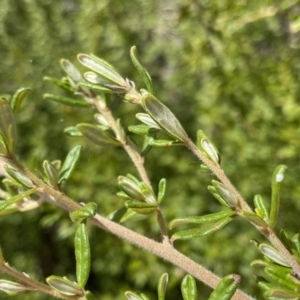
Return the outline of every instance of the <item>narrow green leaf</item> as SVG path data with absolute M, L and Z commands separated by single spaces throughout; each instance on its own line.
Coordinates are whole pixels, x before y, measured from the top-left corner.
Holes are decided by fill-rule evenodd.
M 269 225 L 270 227 L 274 227 L 276 223 L 279 209 L 280 201 L 279 195 L 281 183 L 282 182 L 284 178 L 284 174 L 287 168 L 285 165 L 279 165 L 275 170 L 273 173 L 272 180 L 272 192 L 271 201 L 270 220 Z
M 69 61 L 65 59 L 62 59 L 60 62 L 62 67 L 67 74 L 75 83 L 79 82 L 83 82 L 85 81 L 81 74 L 75 66 Z
M 143 300 L 143 298 L 142 298 L 136 294 L 130 291 L 126 291 L 125 294 L 125 295 L 128 300 Z
M 280 238 L 283 243 L 288 250 L 296 257 L 299 259 L 300 258 L 297 247 L 296 246 L 294 243 L 283 229 L 280 229 Z
M 237 288 L 240 281 L 240 276 L 235 274 L 232 274 L 225 276 L 219 283 L 216 288 L 211 294 L 208 300 L 230 300 L 234 294 Z
M 56 187 L 57 187 L 58 183 L 59 176 L 58 173 L 57 169 L 50 163 L 46 160 L 43 163 L 44 174 L 45 174 L 47 180 L 51 186 Z
M 201 216 L 194 216 L 177 218 L 173 220 L 169 223 L 169 228 L 172 229 L 177 226 L 187 224 L 195 224 L 212 223 L 216 222 L 225 218 L 227 218 L 235 214 L 236 213 L 232 210 L 225 210 L 220 212 Z
M 137 125 L 132 125 L 128 126 L 128 130 L 133 133 L 141 135 L 151 134 L 149 135 L 154 134 L 161 130 L 160 129 L 152 128 L 147 125 L 143 124 L 139 124 Z
M 133 63 L 143 80 L 149 92 L 153 95 L 155 95 L 154 89 L 151 77 L 147 71 L 140 62 L 136 46 L 132 46 L 130 52 L 130 56 Z
M 167 147 L 171 146 L 184 145 L 181 142 L 168 140 L 159 140 L 151 139 L 153 140 L 149 141 L 149 145 L 151 146 L 158 147 Z
M 221 205 L 228 207 L 230 207 L 226 201 L 219 195 L 217 189 L 213 186 L 208 186 L 209 193 L 210 192 L 213 196 L 214 198 L 218 200 Z
M 69 296 L 73 296 L 77 295 L 79 296 L 83 295 L 83 292 L 81 288 L 74 282 L 72 282 L 65 277 L 55 276 L 53 275 L 46 278 L 46 281 L 50 286 L 64 295 Z
M 142 201 L 145 201 L 145 196 L 143 195 L 140 186 L 138 181 L 137 183 L 134 179 L 130 178 L 127 178 L 129 177 L 128 174 L 126 178 L 125 176 L 119 176 L 118 179 L 118 183 L 121 190 L 131 198 Z
M 85 87 L 98 92 L 103 93 L 115 93 L 115 90 L 111 88 L 103 86 L 98 85 L 96 84 L 84 82 L 80 82 L 76 84 L 81 87 Z M 85 73 L 86 74 L 90 72 Z M 97 83 L 99 83 L 98 81 Z
M 230 207 L 235 208 L 237 205 L 237 199 L 234 193 L 230 190 L 222 183 L 218 181 L 214 180 L 212 180 L 212 183 L 216 190 L 217 191 L 218 191 L 220 195 L 226 202 Z
M 68 92 L 75 93 L 76 91 L 77 90 L 73 88 L 68 84 L 61 80 L 59 80 L 55 78 L 47 76 L 46 75 L 43 79 L 44 81 L 48 81 L 64 90 Z
M 67 155 L 65 161 L 64 161 L 60 171 L 59 174 L 59 179 L 58 183 L 61 184 L 67 181 L 70 177 L 75 169 L 76 166 L 79 160 L 82 150 L 83 146 L 79 145 L 71 149 Z
M 4 167 L 8 175 L 14 179 L 15 181 L 19 183 L 23 186 L 28 188 L 32 188 L 34 186 L 31 180 L 20 171 L 14 168 L 7 165 L 4 166 Z
M 220 162 L 220 157 L 218 152 L 215 146 L 214 145 L 203 132 L 202 130 L 198 130 L 197 133 L 197 145 L 199 149 L 205 153 L 208 158 L 217 164 L 221 163 Z
M 79 286 L 79 287 L 84 288 L 88 279 L 90 270 L 91 260 L 90 249 L 87 231 L 85 222 L 80 222 L 76 230 L 74 243 L 75 245 L 76 270 L 76 272 L 77 282 Z
M 148 203 L 157 205 L 157 201 L 155 196 L 151 188 L 148 187 L 144 182 L 140 182 L 141 192 L 144 197 L 145 197 L 145 201 Z
M 165 300 L 165 296 L 167 288 L 167 284 L 168 284 L 169 277 L 168 273 L 164 273 L 160 278 L 159 281 L 157 291 L 158 289 L 158 300 Z
M 15 196 L 8 199 L 0 202 L 0 211 L 5 209 L 7 207 L 18 202 L 23 199 L 23 198 L 28 196 L 34 193 L 35 191 L 35 189 L 31 189 L 29 190 L 28 190 Z
M 2 137 L 7 153 L 3 153 L 6 154 L 10 154 L 14 151 L 17 138 L 17 134 L 14 116 L 13 112 L 9 103 L 6 99 L 0 97 L 0 133 Z
M 112 68 L 109 64 L 98 58 L 96 59 L 95 57 L 84 54 L 79 54 L 77 57 L 80 63 L 98 74 L 103 78 L 106 80 L 110 81 L 110 82 L 119 86 L 122 86 L 127 87 L 127 84 L 125 80 L 116 72 L 115 68 Z
M 295 300 L 299 299 L 300 295 L 300 293 L 289 291 L 279 288 L 272 288 L 268 290 L 266 296 L 271 297 L 273 298 L 271 299 L 278 299 L 282 300 L 287 299 Z
M 81 137 L 84 135 L 74 126 L 68 126 L 70 127 L 66 127 L 64 130 L 64 134 L 65 133 L 73 137 Z
M 256 226 L 263 227 L 263 228 L 267 228 L 268 226 L 268 224 L 259 216 L 257 214 L 243 211 L 242 214 L 246 219 Z
M 130 209 L 127 209 L 126 213 L 123 215 L 119 222 L 122 223 L 126 222 L 128 220 L 134 216 L 138 214 L 134 211 Z
M 232 218 L 225 218 L 215 223 L 211 223 L 203 225 L 201 228 L 196 228 L 188 230 L 182 231 L 180 231 L 172 235 L 172 240 L 186 240 L 198 238 L 206 235 L 210 234 L 219 230 L 225 226 L 231 221 L 232 221 Z
M 184 300 L 196 300 L 198 296 L 197 288 L 195 279 L 189 274 L 187 274 L 183 279 L 181 285 L 181 292 Z
M 266 244 L 259 244 L 258 247 L 259 251 L 263 254 L 269 258 L 273 261 L 283 266 L 291 267 L 290 266 L 289 264 L 279 252 L 272 247 Z
M 89 202 L 91 203 L 88 203 L 79 209 L 74 211 L 70 213 L 70 217 L 73 222 L 78 221 L 82 221 L 88 218 L 94 217 L 97 211 L 97 204 L 93 202 Z
M 152 119 L 150 115 L 145 113 L 138 113 L 137 115 L 136 113 L 136 118 L 142 122 L 143 123 L 147 125 L 152 128 L 155 128 L 160 130 L 161 129 L 156 122 Z
M 48 94 L 44 94 L 43 97 L 45 99 L 49 99 L 56 102 L 66 105 L 76 107 L 81 107 L 85 108 L 90 107 L 92 106 L 87 102 L 83 100 L 70 98 L 61 96 L 59 95 Z
M 31 90 L 32 89 L 26 88 L 21 88 L 17 90 L 13 96 L 11 102 L 11 107 L 14 113 L 16 114 L 18 112 L 21 105 L 23 101 L 28 94 Z
M 129 200 L 125 202 L 125 207 L 128 208 L 129 208 L 137 213 L 145 215 L 153 213 L 157 209 L 157 205 L 143 202 L 139 201 L 133 201 Z
M 166 193 L 167 181 L 165 178 L 162 178 L 159 183 L 158 188 L 158 192 L 157 201 L 159 204 L 162 203 L 162 202 L 164 198 Z
M 267 207 L 266 207 L 263 199 L 261 195 L 255 195 L 254 198 L 254 204 L 255 206 L 261 213 L 260 217 L 267 221 L 269 220 L 269 215 Z
M 265 268 L 264 270 L 266 279 L 267 279 L 274 284 L 275 284 L 288 289 L 292 291 L 297 291 L 297 288 L 300 287 L 296 284 L 295 284 L 286 278 L 286 274 L 277 272 L 272 269 L 268 268 Z
M 120 146 L 120 142 L 118 141 L 110 135 L 105 131 L 94 125 L 85 123 L 81 123 L 76 126 L 77 129 L 87 138 L 94 143 L 100 146 Z
M 18 283 L 12 281 L 6 280 L 4 280 L 0 279 L 0 290 L 10 295 L 12 295 L 16 293 L 32 290 L 35 290 L 31 288 L 30 288 Z
M 188 136 L 180 123 L 173 113 L 170 110 L 170 109 L 149 93 L 144 93 L 142 99 L 143 105 L 146 111 L 160 127 L 163 130 L 169 135 L 177 140 L 185 142 L 189 140 Z

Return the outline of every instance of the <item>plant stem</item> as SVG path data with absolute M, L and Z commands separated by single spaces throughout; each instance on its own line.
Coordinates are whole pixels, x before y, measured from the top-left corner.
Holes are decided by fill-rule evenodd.
M 140 153 L 131 146 L 126 137 L 125 138 L 118 127 L 117 123 L 111 111 L 107 106 L 103 107 L 97 99 L 93 97 L 93 104 L 104 117 L 108 123 L 110 127 L 114 132 L 117 138 L 135 166 L 142 180 L 147 186 L 153 190 L 151 183 L 144 166 L 144 157 L 140 155 Z M 168 241 L 170 244 L 169 240 L 167 227 L 165 223 L 163 215 L 160 209 L 159 209 L 156 214 L 158 224 L 162 235 L 163 241 Z
M 20 283 L 30 290 L 35 291 L 40 291 L 50 295 L 57 298 L 68 300 L 84 300 L 87 298 L 84 296 L 67 296 L 62 294 L 56 290 L 47 285 L 37 281 L 33 279 L 27 275 L 18 271 L 15 269 L 11 267 L 6 263 L 5 264 L 4 262 L 0 264 L 0 271 L 12 277 Z
M 238 200 L 239 205 L 236 209 L 238 214 L 241 216 L 243 215 L 238 212 L 244 211 L 254 213 L 250 207 L 233 185 L 225 174 L 222 168 L 217 164 L 216 164 L 206 157 L 190 139 L 185 141 L 187 147 L 202 161 L 207 165 L 210 169 L 223 184 L 234 193 Z M 279 252 L 287 261 L 290 265 L 294 273 L 300 278 L 300 266 L 298 261 L 286 248 L 280 240 L 276 235 L 273 229 L 269 227 L 267 228 L 256 226 L 252 224 L 260 233 L 264 235 Z
M 212 288 L 215 289 L 221 278 L 211 272 L 179 252 L 168 243 L 160 243 L 150 239 L 114 222 L 109 220 L 98 214 L 97 213 L 94 217 L 89 219 L 91 223 L 117 236 L 158 256 L 185 270 L 196 278 Z M 53 203 L 61 207 L 69 212 L 79 209 L 81 206 L 65 195 L 49 186 L 21 165 L 17 160 L 13 158 L 14 165 L 18 167 L 42 192 L 56 199 L 56 202 L 50 201 Z M 235 300 L 253 300 L 253 298 L 239 290 L 237 290 L 233 298 Z

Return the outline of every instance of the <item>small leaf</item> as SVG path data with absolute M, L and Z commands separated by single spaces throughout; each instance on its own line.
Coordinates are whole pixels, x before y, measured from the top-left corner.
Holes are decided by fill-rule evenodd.
M 222 183 L 215 180 L 212 180 L 212 183 L 215 188 L 219 193 L 220 195 L 226 202 L 230 207 L 235 208 L 237 205 L 237 200 L 235 194 L 230 190 L 223 184 Z
M 81 137 L 84 135 L 74 126 L 68 126 L 70 127 L 66 127 L 64 130 L 64 134 L 65 133 L 73 137 Z
M 143 300 L 143 298 L 142 298 L 136 294 L 130 291 L 126 291 L 128 292 L 125 292 L 125 295 L 128 300 Z
M 220 162 L 220 157 L 218 152 L 216 148 L 213 144 L 203 132 L 202 130 L 198 130 L 197 135 L 197 144 L 198 148 L 204 152 L 210 160 L 211 160 L 217 164 L 221 163 Z
M 127 209 L 126 213 L 123 215 L 119 222 L 122 223 L 126 222 L 128 220 L 137 214 L 136 212 L 130 209 Z
M 11 105 L 12 109 L 15 114 L 18 112 L 21 105 L 23 101 L 28 94 L 31 90 L 32 89 L 26 88 L 21 88 L 17 90 L 13 96 L 11 101 Z
M 158 300 L 165 300 L 165 296 L 168 282 L 169 278 L 169 277 L 168 273 L 164 273 L 160 278 L 159 280 L 158 287 Z
M 83 100 L 75 99 L 61 96 L 50 94 L 44 94 L 43 97 L 45 99 L 49 99 L 56 102 L 66 105 L 76 107 L 91 107 L 91 105 L 87 102 Z
M 262 227 L 267 229 L 268 225 L 262 218 L 257 215 L 258 214 L 243 211 L 242 214 L 246 219 L 256 226 Z
M 261 213 L 260 217 L 267 221 L 269 220 L 269 215 L 267 207 L 266 207 L 262 197 L 261 195 L 255 195 L 254 198 L 254 204 L 255 206 Z
M 72 63 L 65 59 L 62 59 L 60 62 L 62 67 L 64 70 L 68 75 L 75 83 L 80 82 L 84 82 L 84 80 L 81 74 L 77 69 Z
M 12 281 L 4 280 L 0 279 L 0 290 L 7 293 L 8 294 L 13 294 L 30 290 L 35 290 L 31 288 L 30 288 L 18 283 Z
M 16 182 L 20 183 L 21 185 L 25 187 L 32 188 L 34 185 L 30 179 L 20 171 L 7 165 L 4 166 L 4 167 L 8 175 L 13 178 Z
M 131 47 L 130 54 L 131 59 L 134 65 L 141 76 L 149 92 L 153 95 L 155 95 L 154 89 L 151 77 L 150 76 L 146 69 L 144 68 L 140 62 L 136 46 L 132 46 L 134 47 Z
M 187 274 L 183 279 L 181 285 L 181 292 L 184 300 L 196 300 L 198 296 L 197 288 L 195 279 L 191 275 Z
M 159 183 L 158 188 L 158 192 L 157 201 L 159 204 L 162 203 L 162 202 L 164 198 L 166 193 L 167 181 L 165 178 L 162 178 Z
M 269 268 L 265 268 L 264 270 L 266 279 L 267 279 L 272 283 L 288 289 L 292 291 L 296 291 L 299 286 L 288 279 L 285 273 L 277 272 L 276 270 Z
M 75 93 L 76 91 L 77 90 L 71 87 L 70 86 L 70 85 L 65 83 L 64 81 L 60 80 L 57 79 L 52 77 L 46 76 L 43 79 L 43 80 L 48 81 L 59 87 L 64 90 L 68 92 Z
M 96 84 L 84 82 L 80 82 L 76 84 L 80 87 L 84 87 L 88 88 L 92 90 L 94 90 L 101 93 L 115 93 L 115 90 L 111 88 L 103 86 L 98 85 Z M 87 73 L 88 74 L 91 73 L 92 72 L 89 72 L 85 73 L 85 78 Z M 95 77 L 95 75 L 91 75 L 93 76 L 94 79 Z M 89 76 L 89 74 L 87 79 L 88 81 Z M 94 74 L 93 72 L 92 74 Z M 98 81 L 97 83 L 99 83 Z M 102 81 L 103 83 L 103 80 Z
M 2 139 L 4 143 L 6 150 L 7 153 L 2 153 L 5 154 L 10 154 L 14 151 L 17 138 L 17 134 L 14 116 L 13 112 L 9 103 L 6 99 L 2 98 L 0 98 L 0 134 L 2 135 Z
M 79 145 L 71 149 L 67 155 L 65 161 L 64 161 L 60 171 L 58 184 L 61 184 L 67 181 L 70 177 L 75 169 L 80 157 L 82 151 L 82 147 L 83 146 Z
M 172 240 L 178 240 L 178 239 L 182 240 L 186 240 L 198 238 L 206 235 L 210 234 L 219 230 L 225 226 L 231 221 L 232 221 L 232 218 L 225 218 L 215 223 L 211 223 L 203 225 L 201 228 L 196 228 L 188 230 L 182 231 L 180 231 L 172 235 Z
M 296 257 L 299 259 L 300 258 L 299 255 L 298 250 L 295 244 L 294 243 L 283 229 L 280 229 L 280 238 L 283 243 L 288 250 Z
M 240 276 L 235 274 L 231 274 L 226 276 L 219 282 L 219 283 L 214 291 L 213 291 L 208 300 L 230 300 L 234 294 L 240 281 Z
M 80 222 L 76 230 L 74 243 L 75 245 L 76 270 L 76 272 L 77 282 L 79 286 L 79 287 L 84 288 L 88 279 L 90 270 L 91 260 L 90 248 L 89 243 L 87 231 L 85 222 Z
M 214 198 L 218 200 L 221 205 L 228 207 L 230 207 L 226 201 L 220 196 L 218 190 L 213 186 L 208 186 L 209 193 L 210 192 L 213 196 Z
M 138 113 L 137 115 L 136 113 L 136 118 L 142 122 L 143 123 L 147 125 L 152 128 L 155 128 L 160 130 L 161 129 L 156 122 L 152 119 L 150 115 L 145 113 Z
M 51 186 L 56 187 L 57 187 L 58 183 L 58 180 L 59 176 L 56 168 L 50 163 L 46 160 L 43 162 L 43 166 L 44 172 L 46 176 L 47 180 Z
M 15 196 L 8 199 L 0 202 L 0 211 L 5 209 L 7 207 L 18 202 L 24 198 L 25 197 L 27 197 L 35 192 L 35 189 L 32 189 L 28 190 Z
M 280 204 L 279 194 L 281 183 L 282 182 L 284 178 L 284 174 L 287 168 L 285 165 L 279 165 L 275 170 L 273 173 L 272 180 L 272 192 L 271 201 L 270 220 L 269 225 L 270 227 L 274 227 L 276 223 Z
M 108 63 L 98 58 L 84 54 L 79 54 L 77 58 L 78 58 L 79 62 L 85 66 L 98 74 L 103 78 L 106 80 L 110 81 L 110 82 L 119 86 L 122 86 L 127 87 L 127 84 L 125 80 L 116 72 L 115 68 L 111 67 Z
M 47 278 L 46 277 L 46 282 L 53 288 L 63 294 L 68 296 L 83 295 L 83 292 L 81 288 L 74 282 L 72 282 L 65 277 L 61 277 L 52 275 Z
M 129 208 L 139 214 L 147 215 L 152 213 L 157 210 L 157 205 L 143 202 L 139 201 L 133 201 L 129 200 L 125 202 L 125 207 L 128 208 Z
M 279 252 L 272 247 L 266 244 L 260 244 L 259 243 L 258 248 L 262 254 L 263 254 L 269 258 L 273 261 L 281 265 L 285 266 L 290 267 L 289 263 L 283 258 Z
M 127 178 L 129 177 L 127 174 L 127 177 L 123 176 L 119 176 L 118 179 L 118 183 L 121 190 L 131 198 L 142 201 L 145 201 L 145 197 L 142 193 L 139 183 L 139 182 L 134 181 L 132 178 Z
M 170 109 L 149 93 L 144 93 L 142 99 L 143 105 L 146 111 L 160 127 L 163 130 L 169 135 L 177 140 L 185 142 L 189 140 L 188 136 L 180 123 L 173 113 L 170 110 Z
M 148 203 L 157 205 L 157 201 L 155 196 L 151 188 L 150 188 L 143 182 L 140 183 L 141 191 L 141 192 L 144 197 L 146 202 Z
M 94 143 L 100 146 L 120 146 L 120 142 L 118 141 L 110 135 L 105 131 L 91 124 L 83 123 L 76 125 L 77 129 L 87 138 Z
M 168 140 L 157 140 L 151 139 L 153 140 L 149 141 L 149 145 L 151 146 L 158 147 L 167 147 L 177 145 L 184 145 L 181 142 Z
M 226 210 L 221 212 L 200 216 L 194 216 L 177 218 L 171 221 L 168 228 L 172 229 L 177 226 L 187 224 L 194 224 L 213 223 L 223 219 L 231 216 L 236 213 L 235 212 L 231 210 Z
M 97 211 L 97 204 L 93 202 L 89 202 L 91 203 L 88 203 L 79 209 L 74 211 L 70 213 L 70 217 L 73 222 L 78 221 L 82 221 L 88 218 L 94 217 Z
M 149 135 L 157 133 L 160 129 L 152 128 L 147 125 L 143 124 L 139 124 L 137 125 L 132 125 L 128 126 L 128 130 L 133 133 L 141 135 L 151 134 Z
M 287 299 L 295 300 L 299 298 L 300 297 L 300 293 L 293 292 L 278 288 L 272 288 L 267 291 L 266 296 L 271 297 L 273 298 L 271 299 L 278 299 L 282 300 Z

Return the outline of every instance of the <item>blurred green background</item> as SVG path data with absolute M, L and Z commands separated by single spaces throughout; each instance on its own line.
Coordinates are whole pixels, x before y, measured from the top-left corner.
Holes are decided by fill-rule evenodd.
M 299 59 L 300 1 L 284 0 L 278 1 L 160 0 L 100 0 L 2 0 L 0 8 L 0 94 L 13 94 L 19 87 L 31 87 L 32 91 L 17 118 L 19 136 L 18 153 L 20 160 L 31 170 L 41 169 L 43 160 L 63 159 L 68 151 L 76 144 L 84 144 L 84 151 L 78 167 L 64 191 L 77 201 L 96 201 L 101 214 L 105 215 L 123 206 L 123 200 L 117 197 L 117 176 L 129 173 L 137 175 L 134 167 L 122 149 L 109 150 L 97 147 L 82 139 L 73 139 L 64 135 L 63 128 L 82 122 L 92 122 L 93 111 L 88 109 L 76 109 L 43 100 L 42 96 L 44 92 L 63 93 L 42 79 L 46 75 L 59 78 L 64 75 L 59 66 L 60 58 L 68 58 L 76 64 L 76 53 L 94 53 L 115 65 L 122 75 L 134 81 L 139 89 L 144 87 L 129 58 L 129 47 L 136 45 L 143 61 L 153 78 L 158 98 L 173 110 L 191 137 L 195 138 L 197 129 L 202 129 L 218 147 L 225 171 L 250 204 L 255 194 L 261 194 L 269 203 L 271 174 L 278 164 L 287 164 L 288 170 L 282 190 L 282 204 L 278 225 L 292 235 L 299 230 L 297 213 L 300 208 L 299 160 L 300 138 Z M 0 241 L 6 260 L 13 266 L 42 281 L 47 277 L 54 274 L 75 280 L 73 237 L 75 228 L 67 214 L 50 205 L 45 205 L 34 211 L 0 217 Z M 181 299 L 179 284 L 185 273 L 158 258 L 97 229 L 90 228 L 92 267 L 90 279 L 87 286 L 99 300 L 125 299 L 124 292 L 129 289 L 145 293 L 152 299 L 156 298 L 156 285 L 162 272 L 171 273 L 167 299 Z M 214 177 L 201 171 L 194 156 L 182 147 L 152 149 L 146 158 L 146 166 L 154 187 L 163 176 L 168 179 L 167 196 L 162 206 L 167 221 L 180 216 L 208 214 L 219 211 L 220 206 L 207 191 L 207 186 Z M 247 222 L 237 219 L 221 231 L 198 240 L 176 243 L 179 250 L 221 276 L 234 272 L 242 275 L 241 289 L 262 299 L 260 291 L 256 287 L 250 262 L 259 256 L 249 239 L 265 240 Z M 140 217 L 126 223 L 127 226 L 156 240 L 161 238 L 154 218 Z M 112 102 L 114 113 L 126 126 L 138 122 L 133 118 L 140 108 L 125 103 L 116 97 Z M 13 299 L 50 299 L 49 296 L 38 293 L 24 293 Z M 211 291 L 199 282 L 201 299 L 206 299 Z M 1 292 L 0 299 L 12 299 Z

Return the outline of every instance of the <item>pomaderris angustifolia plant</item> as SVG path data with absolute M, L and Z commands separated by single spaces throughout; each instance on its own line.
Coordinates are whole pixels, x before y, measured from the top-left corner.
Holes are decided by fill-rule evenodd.
M 76 263 L 76 282 L 54 274 L 46 279 L 44 284 L 10 266 L 5 260 L 5 255 L 0 250 L 0 272 L 11 277 L 11 280 L 0 279 L 0 290 L 10 294 L 32 291 L 39 291 L 62 299 L 87 300 L 94 299 L 93 294 L 85 289 L 92 262 L 86 223 L 93 225 L 158 256 L 187 272 L 181 284 L 182 299 L 191 300 L 198 298 L 195 279 L 201 281 L 213 289 L 208 300 L 223 299 L 254 299 L 237 288 L 241 277 L 234 273 L 221 278 L 176 250 L 175 240 L 184 240 L 197 239 L 220 230 L 239 217 L 248 221 L 264 236 L 266 243 L 254 242 L 263 259 L 253 261 L 252 266 L 263 268 L 263 277 L 258 277 L 257 283 L 262 290 L 265 299 L 300 299 L 300 238 L 298 233 L 291 238 L 281 229 L 279 235 L 275 232 L 280 200 L 279 193 L 286 169 L 285 165 L 279 165 L 274 171 L 272 179 L 272 195 L 269 209 L 260 195 L 254 196 L 254 209 L 247 203 L 230 181 L 221 167 L 219 152 L 209 138 L 200 129 L 197 133 L 195 142 L 189 137 L 184 128 L 168 106 L 157 99 L 151 77 L 139 60 L 136 47 L 131 47 L 130 54 L 133 64 L 144 81 L 146 89 L 137 89 L 134 82 L 122 77 L 114 67 L 107 62 L 93 55 L 79 54 L 78 60 L 88 71 L 82 75 L 72 63 L 65 59 L 61 60 L 61 65 L 67 77 L 61 80 L 49 77 L 44 78 L 70 93 L 70 98 L 45 93 L 44 98 L 68 105 L 80 107 L 90 107 L 97 111 L 95 118 L 97 123 L 80 123 L 73 127 L 66 128 L 65 132 L 72 136 L 83 136 L 95 144 L 104 147 L 108 146 L 121 147 L 127 153 L 136 169 L 135 176 L 130 174 L 118 176 L 119 196 L 124 198 L 125 213 L 117 223 L 97 213 L 97 204 L 93 202 L 79 203 L 63 193 L 62 186 L 68 181 L 80 158 L 82 147 L 77 146 L 70 150 L 63 163 L 44 160 L 39 177 L 27 169 L 17 158 L 15 147 L 18 140 L 15 116 L 29 90 L 24 88 L 18 90 L 9 101 L 4 98 L 0 98 L 0 151 L 2 160 L 5 164 L 6 177 L 3 181 L 13 189 L 1 192 L 0 211 L 1 215 L 35 208 L 48 202 L 68 212 L 77 229 L 74 235 L 74 243 Z M 173 145 L 183 145 L 197 157 L 204 168 L 208 169 L 215 177 L 207 190 L 220 202 L 220 211 L 212 214 L 197 216 L 182 216 L 170 221 L 167 226 L 161 205 L 166 193 L 167 180 L 163 177 L 159 182 L 156 195 L 144 165 L 147 154 L 152 147 L 168 147 Z M 149 216 L 155 215 L 161 234 L 161 241 L 155 241 L 123 226 L 122 223 L 137 214 Z M 120 119 L 116 119 L 107 100 L 114 93 L 125 102 L 137 105 L 141 112 L 137 113 L 136 117 L 140 124 L 124 128 Z M 167 273 L 161 275 L 157 287 L 157 296 L 159 300 L 165 299 L 169 277 Z M 126 297 L 131 300 L 143 300 L 150 299 L 144 294 L 139 294 L 129 291 L 124 291 Z M 128 133 L 144 136 L 143 146 L 137 146 Z M 170 235 L 169 230 L 182 225 L 191 225 L 191 229 L 178 231 Z M 159 138 L 162 132 L 168 139 Z

